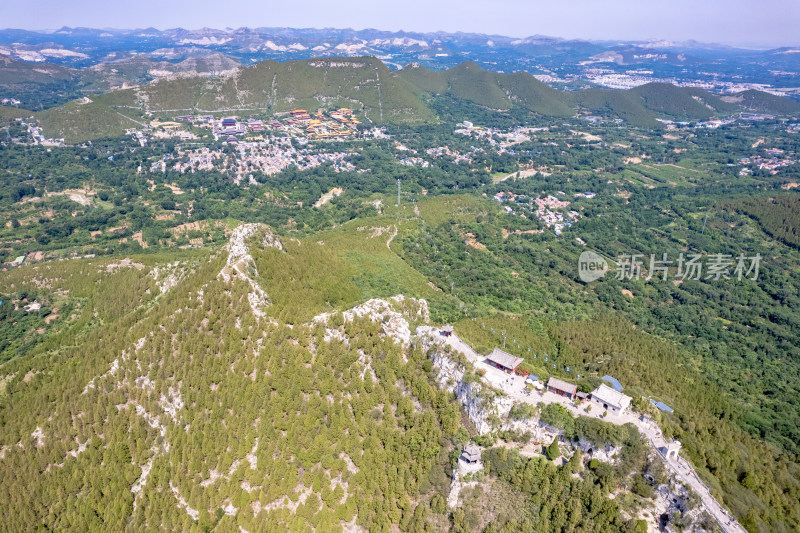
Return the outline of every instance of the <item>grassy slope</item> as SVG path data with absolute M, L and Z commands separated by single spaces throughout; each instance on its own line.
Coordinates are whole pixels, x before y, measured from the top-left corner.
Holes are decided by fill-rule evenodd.
M 520 105 L 535 112 L 545 115 L 562 116 L 570 116 L 574 114 L 574 110 L 569 105 L 565 94 L 546 85 L 527 73 L 515 73 L 513 74 L 497 74 L 497 80 L 502 89 L 508 93 L 515 105 Z
M 755 90 L 749 90 L 740 93 L 729 99 L 749 111 L 763 112 L 780 115 L 791 115 L 796 116 L 800 115 L 800 103 L 788 98 L 778 96 L 764 92 Z
M 112 92 L 101 95 L 92 96 L 87 104 L 84 100 L 74 100 L 62 106 L 41 111 L 35 115 L 47 136 L 64 138 L 67 143 L 76 143 L 104 137 L 121 136 L 127 128 L 139 127 L 136 121 L 144 122 L 133 109 L 115 109 L 111 107 L 124 100 L 124 94 L 116 94 Z M 132 121 L 125 116 L 134 117 Z
M 660 124 L 653 118 L 662 117 L 680 120 L 702 120 L 710 118 L 719 113 L 730 113 L 739 108 L 705 91 L 689 88 L 680 88 L 672 85 L 652 83 L 627 91 L 592 89 L 571 93 L 562 93 L 540 82 L 528 73 L 498 74 L 486 71 L 472 62 L 466 62 L 446 71 L 434 72 L 418 65 L 410 65 L 396 74 L 415 87 L 415 93 L 448 94 L 456 98 L 466 100 L 491 109 L 506 110 L 513 104 L 547 116 L 571 116 L 579 108 L 609 116 L 618 117 L 633 125 L 645 127 L 656 127 Z
M 484 70 L 472 62 L 466 62 L 444 72 L 447 81 L 450 94 L 459 99 L 468 100 L 491 109 L 506 110 L 512 106 L 512 102 L 506 93 L 499 87 L 495 73 Z
M 734 112 L 736 107 L 722 101 L 719 97 L 695 88 L 681 88 L 670 84 L 658 83 L 650 83 L 630 90 L 631 96 L 638 96 L 641 100 L 644 107 L 649 110 L 660 115 L 678 119 L 691 120 L 704 120 L 712 118 L 717 112 Z
M 466 100 L 491 109 L 507 110 L 514 104 L 545 115 L 556 116 L 570 116 L 573 112 L 562 93 L 543 84 L 527 73 L 499 74 L 484 70 L 473 62 L 466 62 L 448 70 L 435 72 L 418 65 L 410 65 L 398 72 L 397 76 L 405 80 L 414 87 L 416 93 L 447 94 L 456 98 Z
M 402 122 L 431 119 L 432 115 L 404 83 L 396 79 L 388 68 L 375 58 L 327 58 L 304 61 L 293 61 L 282 63 L 267 61 L 239 70 L 236 75 L 213 80 L 192 78 L 160 81 L 141 88 L 141 93 L 147 96 L 151 110 L 184 109 L 218 110 L 227 109 L 269 109 L 278 112 L 301 108 L 315 110 L 319 107 L 344 106 L 364 110 L 372 120 L 379 120 L 382 111 L 384 122 Z
M 447 82 L 442 71 L 433 71 L 421 65 L 415 63 L 406 66 L 395 74 L 399 78 L 403 79 L 409 83 L 417 94 L 427 93 L 438 94 L 443 93 L 447 91 Z
M 633 98 L 630 92 L 594 88 L 570 94 L 572 101 L 581 108 L 603 116 L 620 118 L 631 125 L 643 127 L 658 127 L 659 124 L 637 98 Z
M 0 122 L 4 123 L 12 121 L 17 118 L 23 118 L 31 116 L 35 113 L 26 109 L 17 108 L 8 106 L 0 106 Z
M 0 55 L 0 69 L 2 69 L 2 76 L 0 76 L 0 87 L 26 87 L 39 84 L 46 85 L 51 83 L 75 80 L 79 75 L 80 71 L 54 64 L 46 63 L 31 63 L 14 60 L 4 55 Z

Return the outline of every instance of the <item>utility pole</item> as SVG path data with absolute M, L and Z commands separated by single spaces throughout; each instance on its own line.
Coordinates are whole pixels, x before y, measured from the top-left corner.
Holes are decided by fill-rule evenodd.
M 708 217 L 708 213 L 706 213 L 703 224 L 701 232 L 701 234 L 704 234 L 704 229 L 705 231 L 706 224 Z
M 400 205 L 401 185 L 401 181 L 398 177 L 397 182 L 397 201 L 396 206 L 398 206 Z

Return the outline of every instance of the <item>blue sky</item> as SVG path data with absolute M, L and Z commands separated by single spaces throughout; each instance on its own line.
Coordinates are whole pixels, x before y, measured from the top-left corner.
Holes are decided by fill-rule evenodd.
M 377 28 L 386 30 L 474 32 L 522 37 L 536 34 L 570 38 L 623 40 L 648 39 L 689 40 L 761 47 L 800 46 L 800 0 L 529 0 L 525 1 L 513 0 L 393 0 L 281 0 L 194 0 L 0 0 L 0 26 L 8 28 L 51 29 L 67 26 L 132 28 L 139 27 L 173 28 L 286 26 L 293 27 Z

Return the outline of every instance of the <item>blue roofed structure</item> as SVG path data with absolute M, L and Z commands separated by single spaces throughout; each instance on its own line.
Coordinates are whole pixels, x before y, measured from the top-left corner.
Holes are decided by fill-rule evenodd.
M 620 392 L 624 389 L 623 388 L 617 379 L 611 376 L 607 375 L 601 377 L 601 379 L 609 383 L 615 391 Z
M 660 401 L 656 401 L 651 398 L 650 401 L 656 408 L 664 412 L 665 412 L 671 413 L 675 411 L 672 408 Z

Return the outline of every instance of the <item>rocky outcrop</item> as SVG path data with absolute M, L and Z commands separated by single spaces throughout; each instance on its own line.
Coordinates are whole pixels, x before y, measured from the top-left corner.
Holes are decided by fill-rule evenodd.
M 608 444 L 601 447 L 597 446 L 582 437 L 577 443 L 577 447 L 581 449 L 581 451 L 587 454 L 591 457 L 607 463 L 616 464 L 618 460 L 617 455 L 618 449 Z
M 483 435 L 497 429 L 501 420 L 511 409 L 513 402 L 508 397 L 498 396 L 497 392 L 480 383 L 476 376 L 470 376 L 464 364 L 448 357 L 435 346 L 432 356 L 433 365 L 437 372 L 436 378 L 440 387 L 453 392 L 455 396 L 461 403 L 468 417 L 479 433 Z
M 225 267 L 219 272 L 219 277 L 228 283 L 235 278 L 243 279 L 249 283 L 251 290 L 248 294 L 248 301 L 255 316 L 261 318 L 266 315 L 264 308 L 269 305 L 270 301 L 267 294 L 257 282 L 258 272 L 246 241 L 255 235 L 258 231 L 263 229 L 265 234 L 261 244 L 265 247 L 271 247 L 283 250 L 282 244 L 278 238 L 267 226 L 260 224 L 243 224 L 236 228 L 231 235 L 227 248 L 229 255 Z
M 373 322 L 380 322 L 383 333 L 398 342 L 406 346 L 411 342 L 412 336 L 409 320 L 427 322 L 429 318 L 427 301 L 423 299 L 407 298 L 401 294 L 388 299 L 374 298 L 341 314 L 345 322 L 351 322 L 356 318 L 367 317 Z M 341 340 L 346 343 L 350 342 L 344 334 L 343 328 L 335 329 L 326 328 L 325 341 L 328 342 L 333 339 Z M 327 324 L 333 313 L 323 313 L 313 318 L 311 324 Z

